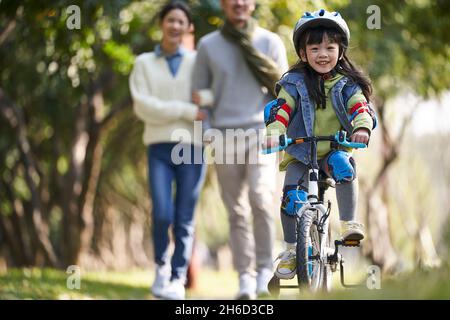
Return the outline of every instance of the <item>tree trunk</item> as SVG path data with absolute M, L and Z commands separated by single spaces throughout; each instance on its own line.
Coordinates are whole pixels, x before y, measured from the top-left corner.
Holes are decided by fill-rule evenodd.
M 387 190 L 390 166 L 398 156 L 398 148 L 401 140 L 392 140 L 384 118 L 385 110 L 385 99 L 379 99 L 377 104 L 379 113 L 379 120 L 382 137 L 382 164 L 380 169 L 372 186 L 365 192 L 367 197 L 366 212 L 366 222 L 369 235 L 368 239 L 365 245 L 365 254 L 372 262 L 386 272 L 391 272 L 395 270 L 398 261 L 397 254 L 392 244 L 390 233 L 389 210 L 386 204 L 388 195 Z
M 7 175 L 0 182 L 0 190 L 3 190 L 3 200 L 8 202 L 11 205 L 9 214 L 0 213 L 0 228 L 1 232 L 7 245 L 5 249 L 8 253 L 7 265 L 16 267 L 31 266 L 35 264 L 37 252 L 37 245 L 36 232 L 32 230 L 33 228 L 32 220 L 27 221 L 27 213 L 24 207 L 21 199 L 18 199 L 12 187 L 14 179 L 22 173 L 22 165 L 19 160 L 9 171 Z
M 2 240 L 4 240 L 8 248 L 9 254 L 13 260 L 12 262 L 14 266 L 25 266 L 29 264 L 25 256 L 23 249 L 23 243 L 21 243 L 20 238 L 15 236 L 17 233 L 16 229 L 12 222 L 12 219 L 10 219 L 4 215 L 0 213 L 0 232 L 2 236 Z
M 72 146 L 70 172 L 67 190 L 67 196 L 65 209 L 65 221 L 64 225 L 66 240 L 66 247 L 64 261 L 66 265 L 78 264 L 81 255 L 89 251 L 94 231 L 94 223 L 93 214 L 94 204 L 101 168 L 101 164 L 103 152 L 100 142 L 100 129 L 99 125 L 103 107 L 103 100 L 102 91 L 97 85 L 93 84 L 91 88 L 92 93 L 88 103 L 80 104 L 79 111 L 75 125 L 75 138 Z
M 33 157 L 31 147 L 27 135 L 27 129 L 25 119 L 22 110 L 11 102 L 6 96 L 0 87 L 0 111 L 8 122 L 11 127 L 16 133 L 17 144 L 24 169 L 25 180 L 31 194 L 31 200 L 32 210 L 31 214 L 32 220 L 32 231 L 36 237 L 37 247 L 46 259 L 45 263 L 51 266 L 57 266 L 58 261 L 52 245 L 49 239 L 49 228 L 47 223 L 43 217 L 42 202 L 38 186 L 35 180 L 39 176 L 36 164 Z
M 366 254 L 374 264 L 380 267 L 385 272 L 391 273 L 395 271 L 398 262 L 397 255 L 393 246 L 390 233 L 389 210 L 386 204 L 385 192 L 380 190 L 385 190 L 383 185 L 370 191 L 367 203 L 367 223 L 369 235 L 367 242 L 369 242 L 365 244 Z
M 62 253 L 64 266 L 75 265 L 78 263 L 79 254 L 81 246 L 81 240 L 82 222 L 79 213 L 80 208 L 79 203 L 81 193 L 82 195 L 84 167 L 87 147 L 90 137 L 87 130 L 88 126 L 89 107 L 89 103 L 83 103 L 79 105 L 78 115 L 75 122 L 75 133 L 70 155 L 71 157 L 68 176 L 64 186 L 65 190 L 64 194 L 65 198 L 62 205 L 63 211 L 63 218 L 64 240 Z
M 101 120 L 101 116 L 104 104 L 102 92 L 98 89 L 94 94 L 92 100 L 92 113 L 91 111 L 92 118 L 90 128 L 90 139 L 87 148 L 87 159 L 85 165 L 87 174 L 85 180 L 86 182 L 83 188 L 83 193 L 81 199 L 81 215 L 80 254 L 81 255 L 87 254 L 90 249 L 94 233 L 94 206 L 101 169 L 103 153 L 103 148 L 100 141 L 101 128 L 99 124 Z
M 109 114 L 103 117 L 104 102 L 103 97 L 103 88 L 109 85 L 112 80 L 112 73 L 108 69 L 95 81 L 90 86 L 90 97 L 88 103 L 80 104 L 77 119 L 75 125 L 75 137 L 72 146 L 69 182 L 67 186 L 67 197 L 65 201 L 64 227 L 66 239 L 65 243 L 66 247 L 64 261 L 66 265 L 78 264 L 81 256 L 87 254 L 91 247 L 94 231 L 94 206 L 101 169 L 103 150 L 100 140 L 102 132 L 114 115 L 129 105 L 130 98 L 128 97 L 112 108 Z

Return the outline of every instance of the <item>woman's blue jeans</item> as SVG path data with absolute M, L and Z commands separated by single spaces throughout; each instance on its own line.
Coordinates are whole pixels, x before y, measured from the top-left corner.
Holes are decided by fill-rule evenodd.
M 172 279 L 185 279 L 188 266 L 192 253 L 194 230 L 194 211 L 203 183 L 206 168 L 204 164 L 174 164 L 171 158 L 172 149 L 177 143 L 159 143 L 148 146 L 148 167 L 150 192 L 153 204 L 152 219 L 152 230 L 155 260 L 158 265 L 165 265 L 168 261 L 169 229 L 172 228 L 175 244 L 175 249 L 171 259 Z M 192 155 L 196 152 L 203 152 L 202 147 L 190 145 Z

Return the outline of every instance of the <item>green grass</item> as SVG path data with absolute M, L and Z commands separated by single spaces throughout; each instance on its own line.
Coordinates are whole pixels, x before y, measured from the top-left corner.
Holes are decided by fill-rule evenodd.
M 379 299 L 396 300 L 417 300 L 440 299 L 450 299 L 450 270 L 448 266 L 444 266 L 439 268 L 410 272 L 406 272 L 398 275 L 382 276 L 380 289 L 375 289 L 369 290 L 366 285 L 367 278 L 360 275 L 356 279 L 352 279 L 347 283 L 361 283 L 362 287 L 354 289 L 346 289 L 339 285 L 339 276 L 337 272 L 334 276 L 334 289 L 332 293 L 324 294 L 317 294 L 313 295 L 309 294 L 304 295 L 304 298 L 311 299 L 343 299 L 348 300 L 352 299 L 365 300 Z
M 34 269 L 12 269 L 5 273 L 0 275 L 0 300 L 9 299 L 152 299 L 149 289 L 153 279 L 153 271 L 131 270 L 127 272 L 91 272 L 81 273 L 80 289 L 69 289 L 67 283 L 70 275 L 61 270 L 32 268 Z M 218 272 L 206 269 L 201 271 L 196 290 L 187 291 L 187 298 L 192 299 L 231 299 L 237 290 L 236 274 L 232 271 Z
M 5 274 L 0 277 L 0 299 L 142 299 L 151 298 L 148 289 L 150 279 L 144 272 L 140 271 L 126 272 L 128 273 L 108 272 L 102 273 L 96 272 L 81 274 L 80 289 L 69 289 L 67 285 L 68 274 L 63 271 L 48 269 L 14 269 Z
M 87 272 L 81 274 L 81 289 L 68 289 L 67 284 L 68 275 L 63 271 L 51 269 L 36 269 L 13 269 L 4 274 L 0 274 L 0 299 L 152 299 L 149 289 L 153 275 L 153 271 L 133 270 L 126 272 Z M 381 290 L 369 290 L 365 287 L 358 289 L 344 289 L 339 285 L 338 272 L 334 277 L 334 289 L 332 293 L 324 294 L 298 293 L 296 289 L 282 290 L 280 299 L 450 299 L 450 274 L 448 265 L 438 269 L 432 269 L 428 271 L 420 271 L 382 278 Z M 232 299 L 237 291 L 237 274 L 231 270 L 220 272 L 208 269 L 202 269 L 196 289 L 187 291 L 187 299 Z M 365 282 L 364 276 L 361 274 L 353 277 L 349 276 L 348 283 Z M 295 279 L 290 282 L 295 284 Z

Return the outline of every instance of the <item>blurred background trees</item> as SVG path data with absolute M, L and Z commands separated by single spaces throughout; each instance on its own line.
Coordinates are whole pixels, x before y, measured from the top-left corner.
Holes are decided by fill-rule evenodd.
M 156 14 L 164 1 L 80 1 L 81 29 L 68 30 L 66 22 L 70 14 L 65 10 L 74 2 L 60 1 L 39 4 L 35 1 L 3 1 L 0 5 L 0 259 L 7 267 L 35 265 L 61 267 L 77 264 L 92 268 L 126 268 L 132 266 L 146 267 L 151 265 L 150 215 L 151 203 L 148 196 L 145 148 L 141 141 L 142 125 L 133 114 L 128 87 L 128 76 L 136 55 L 151 50 L 161 37 Z M 421 100 L 438 99 L 448 91 L 450 80 L 449 45 L 450 3 L 444 0 L 398 1 L 394 2 L 337 0 L 321 1 L 259 0 L 255 15 L 261 25 L 279 34 L 286 44 L 291 65 L 297 59 L 291 42 L 292 28 L 303 11 L 321 8 L 339 10 L 351 28 L 350 55 L 374 81 L 374 104 L 381 119 L 372 139 L 371 146 L 359 165 L 361 210 L 369 236 L 364 245 L 364 255 L 387 271 L 395 271 L 405 265 L 419 266 L 436 264 L 447 251 L 450 182 L 448 134 L 416 135 L 412 124 Z M 219 196 L 214 171 L 210 169 L 197 211 L 197 243 L 203 244 L 213 256 L 228 242 L 227 217 Z M 218 0 L 189 0 L 195 16 L 195 40 L 218 27 L 223 20 Z M 371 5 L 377 5 L 380 13 L 380 29 L 368 29 L 366 22 L 370 15 L 366 9 Z

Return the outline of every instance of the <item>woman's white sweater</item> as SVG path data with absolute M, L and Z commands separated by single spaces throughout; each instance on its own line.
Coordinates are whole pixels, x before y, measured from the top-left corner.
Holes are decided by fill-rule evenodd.
M 146 145 L 164 142 L 184 142 L 198 145 L 202 144 L 202 132 L 197 132 L 194 138 L 194 123 L 199 107 L 191 102 L 191 79 L 196 53 L 191 51 L 186 51 L 175 77 L 171 74 L 167 61 L 163 56 L 157 56 L 154 52 L 141 54 L 136 59 L 135 64 L 129 79 L 130 90 L 133 101 L 134 112 L 145 124 L 143 140 Z M 202 92 L 202 97 L 206 104 L 210 104 L 212 99 L 208 92 Z

